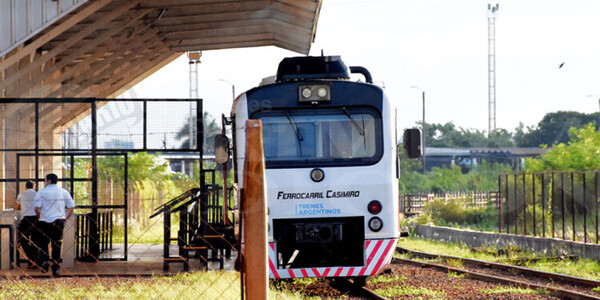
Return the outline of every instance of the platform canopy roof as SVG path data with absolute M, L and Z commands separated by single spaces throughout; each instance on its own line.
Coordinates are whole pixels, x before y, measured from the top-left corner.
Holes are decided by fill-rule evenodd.
M 8 51 L 0 52 L 0 98 L 33 97 L 87 97 L 110 98 L 118 95 L 187 51 L 196 51 L 273 45 L 307 55 L 314 39 L 322 0 L 92 0 L 88 0 L 49 24 Z M 28 18 L 28 13 L 10 12 L 16 18 Z M 75 0 L 51 0 L 55 3 Z

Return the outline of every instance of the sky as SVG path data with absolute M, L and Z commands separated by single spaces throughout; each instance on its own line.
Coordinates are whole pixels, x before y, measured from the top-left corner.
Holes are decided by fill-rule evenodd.
M 457 127 L 488 132 L 488 30 L 487 5 L 499 3 L 496 23 L 496 126 L 512 132 L 521 122 L 526 126 L 535 126 L 547 113 L 559 111 L 598 112 L 600 95 L 600 1 L 585 0 L 512 0 L 491 2 L 472 0 L 324 0 L 318 22 L 315 42 L 309 55 L 340 55 L 346 64 L 366 67 L 371 73 L 375 84 L 385 87 L 385 92 L 398 108 L 398 129 L 414 127 L 423 117 L 421 91 L 425 92 L 426 123 L 442 123 L 453 122 Z M 258 85 L 262 78 L 275 74 L 279 62 L 285 57 L 302 55 L 275 47 L 251 48 L 204 51 L 199 68 L 198 96 L 204 100 L 204 110 L 217 117 L 230 112 L 232 101 L 231 85 L 235 86 L 236 96 Z M 147 78 L 123 94 L 120 98 L 189 98 L 189 66 L 185 54 Z

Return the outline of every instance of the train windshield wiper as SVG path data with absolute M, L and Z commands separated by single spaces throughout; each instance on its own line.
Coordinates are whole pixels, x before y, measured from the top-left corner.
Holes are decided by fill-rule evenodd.
M 298 142 L 299 152 L 300 152 L 300 156 L 302 156 L 302 146 L 301 144 L 304 139 L 301 133 L 298 125 L 293 119 L 290 114 L 288 110 L 285 110 L 285 113 L 290 125 L 294 131 L 295 134 Z
M 364 120 L 364 116 L 362 119 L 362 126 L 359 125 L 359 124 L 352 116 L 347 110 L 345 107 L 340 108 L 340 109 L 350 120 L 353 125 L 358 131 L 358 132 L 363 138 L 363 144 L 365 151 L 366 149 L 366 137 L 364 127 L 365 129 Z
M 364 118 L 362 121 L 362 128 L 359 124 L 352 116 L 347 110 L 345 107 L 340 108 L 340 109 L 350 120 L 354 126 L 358 131 L 361 136 L 365 136 L 364 125 Z

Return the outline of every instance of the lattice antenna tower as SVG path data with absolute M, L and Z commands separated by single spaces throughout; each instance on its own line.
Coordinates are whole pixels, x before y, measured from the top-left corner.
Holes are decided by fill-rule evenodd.
M 492 5 L 488 4 L 487 16 L 488 20 L 488 108 L 489 112 L 488 125 L 488 135 L 491 136 L 496 130 L 496 78 L 495 55 L 495 21 L 499 8 L 499 4 Z
M 190 99 L 198 99 L 198 65 L 201 61 L 200 60 L 202 55 L 202 51 L 188 51 L 187 54 L 189 61 L 189 95 Z M 193 114 L 196 112 L 195 105 L 195 101 L 190 101 L 190 109 L 189 116 L 190 120 L 189 127 L 189 149 L 196 149 L 195 131 L 194 130 L 195 122 L 192 122 L 193 118 Z M 195 116 L 198 118 L 202 118 L 202 116 Z

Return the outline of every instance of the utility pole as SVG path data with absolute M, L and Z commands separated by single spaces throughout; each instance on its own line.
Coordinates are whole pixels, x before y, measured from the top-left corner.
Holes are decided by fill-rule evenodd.
M 236 97 L 235 89 L 235 85 L 229 81 L 225 79 L 220 79 L 218 80 L 226 83 L 230 85 L 231 86 L 232 94 L 232 101 L 235 101 L 235 95 Z
M 488 125 L 488 137 L 495 133 L 496 129 L 496 84 L 495 51 L 495 21 L 499 7 L 499 3 L 494 6 L 488 3 L 487 19 L 488 17 L 488 108 L 489 112 Z
M 200 64 L 200 59 L 202 55 L 202 51 L 189 51 L 187 55 L 189 59 L 189 95 L 190 99 L 198 99 L 198 64 Z M 195 134 L 194 127 L 195 123 L 193 118 L 193 114 L 196 110 L 194 106 L 195 101 L 190 101 L 189 122 L 189 149 L 196 149 L 196 141 L 194 138 Z M 196 116 L 196 118 L 202 118 L 202 116 Z M 202 149 L 199 150 L 202 151 Z

